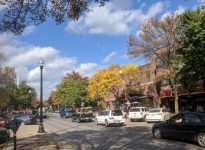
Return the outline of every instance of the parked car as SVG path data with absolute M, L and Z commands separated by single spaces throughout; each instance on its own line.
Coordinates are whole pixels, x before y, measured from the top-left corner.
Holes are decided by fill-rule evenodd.
M 63 118 L 71 118 L 74 112 L 72 111 L 63 111 L 60 113 L 60 117 Z
M 168 120 L 171 116 L 170 112 L 167 112 L 169 111 L 163 108 L 154 108 L 156 109 L 151 109 L 146 116 L 146 121 L 148 122 L 163 121 Z
M 197 142 L 200 146 L 205 147 L 205 115 L 204 113 L 188 112 L 183 112 L 185 113 L 181 113 L 174 116 L 165 122 L 159 123 L 154 124 L 152 128 L 152 132 L 154 137 L 158 139 L 163 138 L 171 138 L 178 139 L 189 140 Z
M 132 107 L 129 111 L 129 116 L 130 122 L 134 121 L 135 120 L 139 120 L 146 121 L 146 116 L 148 112 L 148 109 L 145 107 Z
M 91 113 L 73 113 L 72 116 L 72 122 L 76 121 L 77 122 L 79 123 L 85 121 L 83 122 L 89 121 L 90 123 L 93 119 L 93 114 Z
M 94 117 L 98 116 L 102 111 L 103 110 L 98 110 L 94 111 L 93 116 L 94 114 Z
M 0 127 L 3 127 L 9 129 L 10 128 L 9 125 L 9 121 L 8 120 L 1 117 L 0 118 Z
M 35 115 L 25 114 L 20 114 L 22 115 L 18 115 L 16 118 L 25 124 L 25 125 L 36 124 L 37 120 Z
M 42 108 L 42 114 L 43 118 L 47 118 L 48 116 L 47 117 L 47 112 L 45 108 Z M 40 117 L 40 107 L 38 110 L 38 117 Z
M 10 133 L 8 129 L 0 127 L 0 144 L 7 142 L 10 138 Z
M 99 114 L 99 115 L 95 117 L 95 121 L 97 125 L 100 124 L 104 124 L 106 127 L 112 124 L 118 124 L 116 125 L 122 124 L 120 125 L 124 124 L 125 120 L 123 117 L 123 115 L 121 111 L 119 110 L 105 110 L 100 113 L 102 114 Z

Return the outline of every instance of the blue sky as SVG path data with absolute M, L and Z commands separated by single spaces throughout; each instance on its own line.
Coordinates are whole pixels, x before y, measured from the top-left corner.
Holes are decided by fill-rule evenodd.
M 112 0 L 103 7 L 99 7 L 97 4 L 92 4 L 91 7 L 92 11 L 81 16 L 78 21 L 73 21 L 71 20 L 60 25 L 56 26 L 54 21 L 50 19 L 42 25 L 36 27 L 32 26 L 27 27 L 27 28 L 21 36 L 16 36 L 9 34 L 0 34 L 0 51 L 3 51 L 8 60 L 5 65 L 15 67 L 19 81 L 25 80 L 39 92 L 39 68 L 38 63 L 41 56 L 45 60 L 44 71 L 44 99 L 47 99 L 51 91 L 55 89 L 56 84 L 58 84 L 65 73 L 70 72 L 74 70 L 79 72 L 85 76 L 91 76 L 96 70 L 107 67 L 113 64 L 118 64 L 122 65 L 132 63 L 139 65 L 146 63 L 142 58 L 136 59 L 131 59 L 126 56 L 127 50 L 127 42 L 129 35 L 137 36 L 140 30 L 139 25 L 148 19 L 153 17 L 162 18 L 169 14 L 181 13 L 185 10 L 189 9 L 193 9 L 200 4 L 199 0 L 164 0 L 160 1 L 156 0 Z

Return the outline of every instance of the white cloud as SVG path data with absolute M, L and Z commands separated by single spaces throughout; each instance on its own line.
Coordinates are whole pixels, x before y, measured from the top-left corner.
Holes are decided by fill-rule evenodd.
M 27 27 L 26 27 L 22 35 L 28 35 L 34 32 L 36 27 L 34 26 L 29 26 Z
M 40 57 L 43 57 L 44 61 L 45 61 L 43 69 L 43 83 L 44 99 L 47 99 L 50 93 L 60 81 L 65 74 L 65 72 L 70 72 L 76 70 L 80 72 L 84 76 L 92 74 L 97 66 L 97 64 L 91 63 L 87 63 L 77 64 L 77 57 L 69 57 L 61 56 L 58 49 L 51 47 L 44 47 L 36 46 L 28 44 L 15 40 L 14 37 L 6 35 L 0 35 L 0 51 L 2 51 L 7 60 L 5 64 L 7 66 L 15 67 L 15 70 L 17 74 L 17 78 L 21 81 L 26 81 L 30 85 L 36 89 L 38 95 L 39 95 L 40 81 L 40 69 L 39 65 Z
M 75 71 L 80 73 L 81 74 L 86 75 L 84 76 L 88 76 L 92 75 L 94 70 L 98 65 L 94 63 L 87 63 L 83 64 L 80 64 L 79 69 L 78 67 Z
M 115 51 L 113 52 L 112 52 L 109 54 L 103 59 L 103 63 L 107 63 L 118 53 Z
M 15 67 L 28 64 L 37 64 L 40 59 L 40 57 L 43 57 L 49 59 L 56 56 L 58 54 L 57 50 L 51 47 L 30 47 L 30 48 L 24 51 L 23 53 L 19 53 L 18 55 L 13 55 L 15 56 L 10 57 L 10 59 L 9 59 L 7 64 L 10 66 L 14 66 Z
M 164 4 L 162 2 L 158 2 L 150 6 L 149 11 L 148 9 L 147 15 L 149 18 L 154 17 L 163 10 Z
M 167 16 L 171 15 L 171 12 L 170 11 L 166 11 L 162 16 L 161 19 L 165 19 Z
M 174 12 L 175 15 L 179 14 L 178 15 L 184 12 L 185 10 L 186 9 L 182 6 L 177 7 L 179 8 Z
M 143 6 L 138 9 L 128 9 L 133 1 L 129 1 L 127 5 L 123 7 L 122 4 L 118 5 L 118 6 L 114 4 L 118 2 L 116 0 L 113 2 L 108 3 L 103 7 L 99 7 L 98 5 L 94 5 L 92 8 L 92 12 L 87 13 L 83 16 L 77 21 L 70 21 L 67 25 L 65 29 L 66 31 L 70 32 L 81 33 L 98 34 L 117 35 L 121 35 L 128 34 L 136 28 L 136 26 L 146 19 L 153 17 L 154 17 L 162 11 L 164 4 L 165 3 L 160 2 L 154 3 L 156 4 L 151 5 L 147 12 L 143 12 Z
M 186 8 L 182 7 L 184 6 L 179 6 L 178 9 L 173 12 L 169 11 L 167 11 L 162 15 L 161 19 L 163 19 L 167 17 L 169 15 L 178 15 L 184 12 Z

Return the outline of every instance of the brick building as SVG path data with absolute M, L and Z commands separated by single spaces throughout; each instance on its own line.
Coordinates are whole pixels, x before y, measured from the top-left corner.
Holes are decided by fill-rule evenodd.
M 174 95 L 171 87 L 168 80 L 161 80 L 156 83 L 156 77 L 160 71 L 156 66 L 155 62 L 151 62 L 153 63 L 148 63 L 139 67 L 140 77 L 139 83 L 140 85 L 140 90 L 137 91 L 139 92 L 129 93 L 129 100 L 128 102 L 125 98 L 125 93 L 124 89 L 121 89 L 120 95 L 121 101 L 117 101 L 111 93 L 108 93 L 106 97 L 105 96 L 106 107 L 111 109 L 124 107 L 129 105 L 132 106 L 137 103 L 138 103 L 139 106 L 145 106 L 149 108 L 166 106 L 172 112 L 174 112 Z M 185 88 L 181 86 L 178 88 L 179 100 L 179 110 L 182 111 L 195 111 L 199 108 L 202 108 L 202 110 L 205 110 L 205 90 L 203 86 L 203 82 L 202 80 L 197 83 L 196 87 L 191 94 Z

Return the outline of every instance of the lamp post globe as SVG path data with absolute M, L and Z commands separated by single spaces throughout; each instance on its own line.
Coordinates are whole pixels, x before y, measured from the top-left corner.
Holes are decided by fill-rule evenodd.
M 43 107 L 43 68 L 44 62 L 42 58 L 41 59 L 39 63 L 40 67 L 40 122 L 39 126 L 38 133 L 44 133 L 45 132 L 43 124 L 43 109 L 42 111 Z

